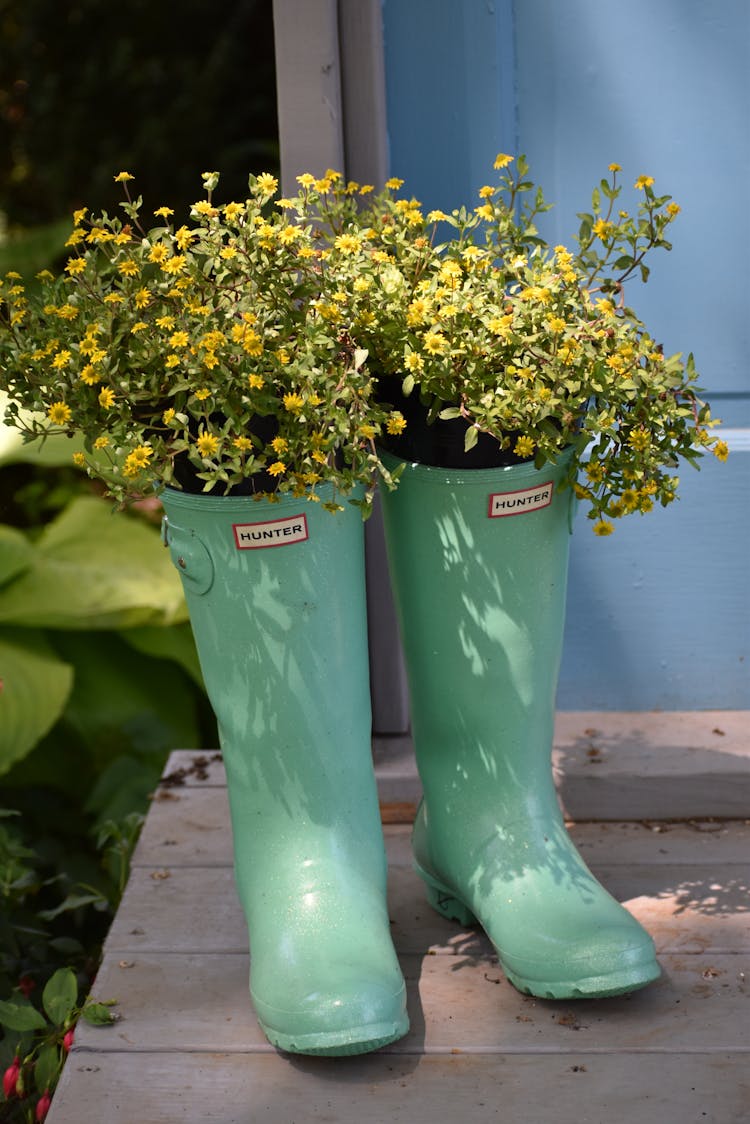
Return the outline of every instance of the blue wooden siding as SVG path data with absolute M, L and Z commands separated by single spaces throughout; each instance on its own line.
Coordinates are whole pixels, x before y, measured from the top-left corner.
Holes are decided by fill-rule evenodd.
M 648 286 L 631 285 L 627 297 L 669 351 L 694 351 L 704 386 L 725 426 L 732 454 L 725 466 L 708 457 L 701 472 L 682 470 L 681 501 L 666 510 L 621 521 L 610 540 L 597 540 L 580 518 L 573 541 L 567 632 L 559 695 L 561 709 L 750 708 L 750 440 L 749 313 L 746 265 L 750 243 L 747 185 L 750 179 L 750 4 L 743 0 L 708 5 L 702 0 L 563 0 L 383 0 L 391 169 L 426 206 L 472 205 L 498 151 L 527 153 L 533 174 L 556 205 L 547 225 L 551 240 L 570 243 L 591 188 L 613 160 L 622 165 L 629 194 L 636 175 L 654 175 L 657 190 L 669 191 L 683 208 L 673 230 L 674 251 L 656 256 Z

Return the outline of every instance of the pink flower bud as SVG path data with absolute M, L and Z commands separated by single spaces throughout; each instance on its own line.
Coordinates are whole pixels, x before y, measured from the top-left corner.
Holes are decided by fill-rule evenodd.
M 46 1091 L 37 1103 L 35 1115 L 35 1121 L 39 1124 L 46 1119 L 51 1103 L 51 1097 L 48 1089 Z
M 72 1047 L 74 1040 L 75 1032 L 75 1028 L 71 1027 L 66 1033 L 63 1038 L 62 1043 L 63 1050 L 67 1054 Z
M 16 1056 L 11 1065 L 5 1072 L 3 1076 L 3 1089 L 6 1099 L 10 1100 L 16 1092 L 16 1088 L 20 1072 L 20 1058 Z

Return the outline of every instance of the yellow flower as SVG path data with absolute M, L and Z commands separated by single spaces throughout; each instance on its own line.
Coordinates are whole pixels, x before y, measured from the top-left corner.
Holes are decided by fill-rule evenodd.
M 280 436 L 278 436 L 271 441 L 271 446 L 276 453 L 280 455 L 288 451 L 288 443 L 286 439 Z
M 373 440 L 377 432 L 375 427 L 368 423 L 364 423 L 359 428 L 359 434 L 367 440 Z
M 278 476 L 282 474 L 286 471 L 286 464 L 281 461 L 276 461 L 267 469 L 268 473 L 273 476 Z
M 175 349 L 187 347 L 189 340 L 187 332 L 183 331 L 175 331 L 169 340 L 170 346 Z
M 359 249 L 360 245 L 359 239 L 353 235 L 344 233 L 335 238 L 334 245 L 336 249 L 345 254 L 355 253 Z
M 64 349 L 57 354 L 52 361 L 52 367 L 59 370 L 68 365 L 72 357 L 71 352 Z
M 131 174 L 125 171 L 122 171 L 114 177 L 114 182 L 127 182 L 133 180 L 134 178 Z
M 84 467 L 86 463 L 85 455 L 81 452 L 76 452 L 72 454 L 72 459 L 74 464 L 79 467 Z
M 161 267 L 164 272 L 168 274 L 175 274 L 180 272 L 185 268 L 186 260 L 184 256 L 179 255 L 175 255 L 162 263 L 161 262 Z
M 123 470 L 124 475 L 130 477 L 134 476 L 147 467 L 153 454 L 153 449 L 147 445 L 139 445 L 127 455 Z
M 98 450 L 105 448 L 109 446 L 109 437 L 106 435 L 100 435 L 94 442 L 94 448 Z
M 198 450 L 202 457 L 208 458 L 212 456 L 217 452 L 219 445 L 219 439 L 214 435 L 202 430 L 195 443 Z
M 611 235 L 614 228 L 612 223 L 602 219 L 598 219 L 593 226 L 593 233 L 602 240 L 604 240 Z
M 535 445 L 534 441 L 529 436 L 522 436 L 517 439 L 514 449 L 514 452 L 517 457 L 523 458 L 528 457 L 533 453 Z
M 621 166 L 617 163 L 614 162 L 609 164 L 608 169 L 611 173 L 616 173 L 622 170 Z
M 191 241 L 197 237 L 197 232 L 190 229 L 183 225 L 176 232 L 174 236 L 175 241 L 181 251 L 185 251 L 189 246 Z
M 261 375 L 256 374 L 252 374 L 248 376 L 248 382 L 249 386 L 253 389 L 260 389 L 264 384 L 264 380 Z
M 112 407 L 115 401 L 115 396 L 113 391 L 109 388 L 103 388 L 100 392 L 98 398 L 99 403 L 103 408 L 108 409 Z
M 494 216 L 494 209 L 489 203 L 485 203 L 475 208 L 475 213 L 479 215 L 482 218 L 488 221 L 492 220 Z
M 496 170 L 501 170 L 513 162 L 513 156 L 501 153 L 496 156 L 493 166 Z
M 208 370 L 212 370 L 217 366 L 219 361 L 215 353 L 211 351 L 207 351 L 204 355 L 203 360 L 203 364 Z
M 680 213 L 681 209 L 680 205 L 674 202 L 670 202 L 666 207 L 666 211 L 670 218 L 674 218 L 678 214 Z
M 135 294 L 134 300 L 137 309 L 143 309 L 149 302 L 150 296 L 149 291 L 145 288 L 140 288 Z
M 180 360 L 179 357 L 176 353 L 170 353 L 165 360 L 165 367 L 169 369 L 173 368 L 179 365 Z
M 427 332 L 424 337 L 424 346 L 426 351 L 431 354 L 440 355 L 445 353 L 449 347 L 448 341 L 442 333 L 436 332 Z
M 138 321 L 132 326 L 131 330 L 131 334 L 136 334 L 142 331 L 147 329 L 148 326 L 146 322 L 142 321 Z
M 284 408 L 291 413 L 298 413 L 302 408 L 304 404 L 304 400 L 299 394 L 290 392 L 284 395 L 283 400 Z
M 157 208 L 153 213 L 157 217 L 162 217 L 166 219 L 175 212 L 171 208 L 164 206 Z
M 161 263 L 168 257 L 169 253 L 168 248 L 159 242 L 151 247 L 148 257 L 151 262 Z
M 131 259 L 126 259 L 118 264 L 118 271 L 124 276 L 134 276 L 138 274 L 139 268 L 136 262 Z
M 234 439 L 233 444 L 240 452 L 246 452 L 252 449 L 252 440 L 245 436 L 240 436 Z
M 631 432 L 628 437 L 628 444 L 637 452 L 643 452 L 648 449 L 651 443 L 651 435 L 644 427 L 638 427 Z
M 73 220 L 75 225 L 78 226 L 84 219 L 88 211 L 88 207 L 84 207 L 73 212 Z
M 200 401 L 204 401 L 211 396 L 211 392 L 208 388 L 201 388 L 195 391 L 195 398 Z
M 427 221 L 432 223 L 433 222 L 445 221 L 450 217 L 441 210 L 437 209 L 429 212 L 427 216 Z
M 636 179 L 634 186 L 637 189 L 641 190 L 652 186 L 654 182 L 654 178 L 646 175 L 641 175 Z
M 614 526 L 611 522 L 601 519 L 594 523 L 593 528 L 594 533 L 599 536 L 608 536 L 614 531 Z
M 722 440 L 718 440 L 712 449 L 713 454 L 719 461 L 724 462 L 727 460 L 729 453 L 729 448 L 726 442 Z
M 49 419 L 53 424 L 60 425 L 65 425 L 70 421 L 72 414 L 70 407 L 66 404 L 62 402 L 56 402 L 50 406 L 47 412 Z
M 121 303 L 124 299 L 122 295 L 118 293 L 111 293 L 104 297 L 104 303 L 113 305 Z
M 424 368 L 424 361 L 421 355 L 415 352 L 410 352 L 405 357 L 404 363 L 407 370 L 411 372 L 415 372 Z
M 156 318 L 156 323 L 158 327 L 171 331 L 174 327 L 175 323 L 175 318 L 170 315 L 165 315 Z
M 175 409 L 170 407 L 163 412 L 162 416 L 162 420 L 165 425 L 169 425 L 173 420 L 175 416 Z
M 399 411 L 394 411 L 389 416 L 386 423 L 386 429 L 388 434 L 393 435 L 398 435 L 405 429 L 407 424 L 405 419 Z
M 392 190 L 396 190 L 400 189 L 403 185 L 404 181 L 396 177 L 392 177 L 385 181 L 385 188 Z
M 84 271 L 86 267 L 86 259 L 82 257 L 70 258 L 65 267 L 65 271 L 72 275 L 77 275 Z
M 265 194 L 270 194 L 276 191 L 278 184 L 277 178 L 268 173 L 261 173 L 256 180 L 257 187 Z
M 101 380 L 101 375 L 96 369 L 93 364 L 89 363 L 83 367 L 80 373 L 80 379 L 87 385 L 93 386 Z
M 197 214 L 212 217 L 218 215 L 218 209 L 211 204 L 208 200 L 200 200 L 193 204 L 192 208 Z

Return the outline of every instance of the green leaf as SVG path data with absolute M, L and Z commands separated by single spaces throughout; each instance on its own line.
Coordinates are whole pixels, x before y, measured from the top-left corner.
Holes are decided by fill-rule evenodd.
M 88 1001 L 82 1011 L 82 1018 L 91 1025 L 106 1025 L 115 1022 L 115 1017 L 107 1005 L 96 1001 Z
M 19 575 L 31 566 L 34 554 L 34 548 L 27 538 L 19 531 L 12 527 L 0 524 L 0 585 Z
M 75 1008 L 78 997 L 78 986 L 75 974 L 70 968 L 60 968 L 54 973 L 45 986 L 42 997 L 42 1003 L 45 1011 L 53 1023 L 62 1025 Z
M 18 1001 L 6 1001 L 0 1000 L 0 1023 L 8 1029 L 20 1032 L 46 1029 L 48 1024 L 43 1015 L 34 1008 L 30 1003 Z
M 444 420 L 449 420 L 461 417 L 461 410 L 457 407 L 446 407 L 444 410 L 440 411 L 439 417 Z
M 61 1050 L 56 1046 L 51 1044 L 43 1047 L 38 1053 L 34 1068 L 34 1078 L 37 1091 L 42 1094 L 46 1091 L 55 1088 L 62 1066 Z
M 190 623 L 186 623 L 167 627 L 146 626 L 124 630 L 119 633 L 123 640 L 139 652 L 153 657 L 172 660 L 185 670 L 199 687 L 204 688 L 203 679 Z
M 0 590 L 0 622 L 65 629 L 119 628 L 148 624 L 165 624 L 187 619 L 180 581 L 156 531 L 138 520 L 112 511 L 108 502 L 83 496 L 71 503 L 55 521 L 48 526 L 38 542 L 32 567 Z
M 410 395 L 414 388 L 415 382 L 414 376 L 411 374 L 407 374 L 404 378 L 402 384 L 402 393 L 406 396 Z
M 478 431 L 474 426 L 470 426 L 465 432 L 464 446 L 465 452 L 469 451 L 477 444 L 478 438 Z
M 57 907 L 38 911 L 37 916 L 41 919 L 47 921 L 53 920 L 57 917 L 66 912 L 70 912 L 87 905 L 94 904 L 101 904 L 102 900 L 102 894 L 69 894 Z M 45 999 L 45 1009 L 50 1013 L 47 1008 Z
M 51 728 L 61 715 L 72 689 L 73 681 L 73 668 L 59 658 L 41 635 L 29 630 L 12 630 L 0 637 L 0 663 L 3 679 L 0 695 L 0 776 L 16 762 L 22 760 L 37 743 Z

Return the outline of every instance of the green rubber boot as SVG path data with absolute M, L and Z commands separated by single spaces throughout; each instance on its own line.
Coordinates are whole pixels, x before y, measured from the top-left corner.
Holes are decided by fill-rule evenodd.
M 391 939 L 385 894 L 386 864 L 371 753 L 371 727 L 365 609 L 362 519 L 355 506 L 334 515 L 311 503 L 288 497 L 276 503 L 244 497 L 195 496 L 168 489 L 164 494 L 164 537 L 182 579 L 208 694 L 217 717 L 228 783 L 238 892 L 248 923 L 251 951 L 250 990 L 259 1023 L 271 1044 L 299 1054 L 349 1055 L 375 1050 L 408 1032 L 404 984 Z
M 660 976 L 652 940 L 635 919 L 600 886 L 583 862 L 567 834 L 556 797 L 550 765 L 556 687 L 563 634 L 572 492 L 560 489 L 564 464 L 537 469 L 527 464 L 487 470 L 440 469 L 407 462 L 396 492 L 382 495 L 389 563 L 400 620 L 410 689 L 414 742 L 424 797 L 416 819 L 413 840 L 416 867 L 426 884 L 429 901 L 441 914 L 467 925 L 479 921 L 492 941 L 508 979 L 522 992 L 550 999 L 618 995 L 643 986 Z

